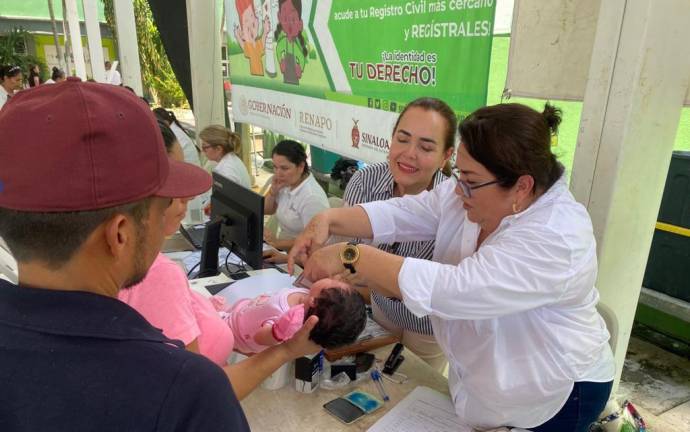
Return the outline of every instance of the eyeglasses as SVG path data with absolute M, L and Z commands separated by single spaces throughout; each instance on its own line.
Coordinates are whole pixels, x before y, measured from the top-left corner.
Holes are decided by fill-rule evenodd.
M 462 191 L 464 196 L 468 198 L 472 198 L 472 191 L 480 188 L 498 183 L 502 181 L 501 179 L 497 179 L 490 181 L 474 185 L 471 185 L 465 181 L 460 178 L 460 173 L 457 168 L 452 170 L 452 175 L 456 180 Z

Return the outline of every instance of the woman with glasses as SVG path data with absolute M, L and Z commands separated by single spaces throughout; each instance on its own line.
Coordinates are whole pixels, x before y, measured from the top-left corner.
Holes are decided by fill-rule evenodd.
M 310 222 L 290 253 L 290 267 L 297 255 L 305 262 L 305 276 L 312 280 L 338 274 L 355 281 L 363 281 L 383 295 L 399 298 L 416 316 L 430 316 L 435 336 L 449 360 L 449 387 L 458 415 L 465 425 L 483 430 L 502 426 L 521 427 L 535 432 L 556 431 L 585 432 L 607 403 L 615 370 L 608 332 L 596 308 L 598 293 L 594 286 L 597 272 L 596 247 L 591 221 L 585 208 L 570 194 L 562 168 L 551 151 L 550 141 L 560 122 L 560 111 L 547 104 L 542 114 L 521 104 L 501 104 L 476 110 L 461 123 L 455 180 L 449 180 L 429 192 L 342 209 L 332 209 L 318 215 Z M 375 243 L 435 239 L 433 261 L 399 257 L 368 245 L 340 244 L 320 247 L 331 234 L 373 239 Z
M 23 75 L 20 66 L 0 66 L 0 110 L 4 105 L 15 93 L 17 91 L 22 89 Z
M 246 167 L 239 156 L 241 153 L 241 142 L 239 136 L 223 126 L 217 125 L 211 125 L 202 130 L 199 136 L 201 143 L 201 149 L 209 160 L 218 162 L 213 171 L 248 189 L 251 189 L 251 180 Z
M 457 120 L 451 108 L 441 100 L 433 98 L 419 98 L 409 103 L 400 114 L 393 129 L 387 162 L 373 164 L 355 173 L 348 184 L 344 194 L 344 202 L 347 207 L 369 202 L 416 194 L 432 189 L 448 179 L 450 172 L 449 160 L 454 149 Z M 408 310 L 400 300 L 365 288 L 360 291 L 366 298 L 370 297 L 374 320 L 401 338 L 401 343 L 438 371 L 444 371 L 447 361 L 433 334 L 432 326 L 428 316 L 418 317 Z M 397 242 L 377 245 L 380 250 L 404 257 L 431 259 L 434 248 L 434 240 Z

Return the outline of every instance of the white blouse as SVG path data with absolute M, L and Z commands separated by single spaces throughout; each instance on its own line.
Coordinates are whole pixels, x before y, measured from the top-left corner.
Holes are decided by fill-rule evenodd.
M 213 169 L 213 172 L 217 173 L 246 188 L 251 189 L 251 181 L 247 169 L 241 159 L 235 153 L 228 153 L 223 157 Z
M 309 176 L 293 189 L 284 186 L 278 193 L 276 198 L 277 204 L 276 216 L 279 223 L 280 230 L 279 239 L 294 239 L 303 231 L 306 225 L 315 215 L 321 211 L 329 208 L 329 203 L 325 192 L 315 179 L 311 173 Z
M 403 300 L 408 309 L 418 316 L 430 315 L 435 337 L 449 360 L 449 385 L 458 416 L 469 426 L 482 429 L 504 426 L 527 428 L 538 426 L 553 417 L 565 403 L 576 381 L 607 382 L 613 380 L 615 368 L 604 321 L 595 309 L 600 295 L 594 286 L 597 274 L 596 246 L 590 218 L 583 206 L 576 202 L 562 178 L 524 212 L 504 218 L 497 229 L 476 249 L 479 226 L 467 220 L 460 197 L 455 194 L 456 181 L 452 178 L 431 191 L 386 201 L 362 204 L 371 222 L 375 243 L 436 239 L 433 261 L 406 257 L 398 277 Z
M 197 166 L 201 166 L 199 154 L 195 145 L 192 139 L 188 136 L 186 132 L 179 127 L 175 122 L 171 122 L 170 128 L 180 144 L 182 148 L 185 162 L 193 164 Z

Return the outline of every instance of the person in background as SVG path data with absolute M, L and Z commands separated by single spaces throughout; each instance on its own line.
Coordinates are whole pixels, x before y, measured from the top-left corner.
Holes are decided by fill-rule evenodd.
M 274 173 L 270 189 L 265 199 L 265 215 L 275 214 L 277 218 L 280 232 L 277 238 L 273 238 L 268 230 L 264 230 L 265 241 L 278 250 L 288 251 L 292 247 L 294 240 L 302 231 L 311 218 L 321 211 L 329 208 L 329 203 L 325 192 L 310 172 L 306 153 L 302 145 L 293 140 L 283 140 L 276 145 L 272 152 L 272 159 L 274 167 Z
M 65 79 L 65 72 L 57 67 L 53 67 L 52 69 L 51 78 L 46 81 L 45 84 L 53 84 L 64 81 Z
M 110 61 L 106 61 L 104 65 L 105 65 L 106 77 L 106 83 L 118 86 L 122 85 L 122 81 L 120 72 L 115 69 Z
M 251 189 L 251 180 L 246 167 L 239 156 L 241 153 L 241 143 L 239 135 L 220 125 L 210 125 L 201 131 L 199 135 L 202 150 L 208 159 L 217 163 L 213 171 L 242 186 L 248 189 Z
M 451 108 L 441 100 L 433 98 L 419 98 L 409 103 L 399 115 L 393 130 L 387 162 L 370 165 L 355 173 L 345 189 L 344 197 L 345 207 L 407 195 L 415 195 L 434 188 L 449 178 L 450 172 L 449 160 L 454 149 L 457 120 Z M 443 371 L 447 363 L 446 357 L 434 337 L 431 323 L 428 316 L 419 318 L 407 309 L 401 300 L 371 291 L 371 303 L 374 320 L 390 331 L 400 336 L 403 344 L 423 360 L 439 371 Z M 377 245 L 379 249 L 399 256 L 431 260 L 434 250 L 434 240 L 397 242 Z M 367 297 L 369 292 L 360 291 Z
M 508 426 L 539 432 L 555 431 L 586 432 L 607 403 L 616 371 L 607 328 L 596 308 L 598 302 L 596 245 L 590 215 L 570 194 L 564 169 L 551 150 L 551 139 L 561 121 L 560 111 L 547 104 L 541 113 L 521 104 L 501 104 L 478 109 L 461 122 L 455 176 L 432 190 L 413 195 L 322 212 L 313 219 L 290 251 L 289 269 L 295 256 L 308 255 L 303 275 L 311 281 L 337 274 L 349 280 L 362 281 L 385 296 L 398 298 L 417 316 L 430 316 L 435 337 L 449 360 L 449 384 L 457 415 L 464 425 L 482 430 Z M 320 248 L 331 234 L 373 239 L 374 243 L 436 239 L 433 261 L 397 256 L 367 245 L 336 244 Z
M 153 111 L 157 118 L 162 121 L 171 129 L 182 148 L 185 161 L 201 167 L 201 162 L 199 157 L 200 149 L 195 145 L 193 141 L 187 133 L 184 127 L 180 123 L 173 112 L 161 107 L 156 107 Z
M 0 66 L 0 77 L 2 80 L 0 83 L 0 110 L 16 92 L 22 89 L 23 75 L 20 66 Z
M 38 86 L 42 84 L 40 74 L 40 69 L 39 65 L 35 64 L 37 65 L 31 65 L 30 72 L 28 78 L 28 83 L 31 88 Z

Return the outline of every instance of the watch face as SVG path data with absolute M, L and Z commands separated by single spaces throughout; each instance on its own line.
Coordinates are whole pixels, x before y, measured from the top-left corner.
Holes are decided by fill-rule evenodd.
M 357 256 L 357 250 L 353 247 L 347 247 L 343 252 L 343 256 L 344 260 L 349 261 L 353 261 Z

